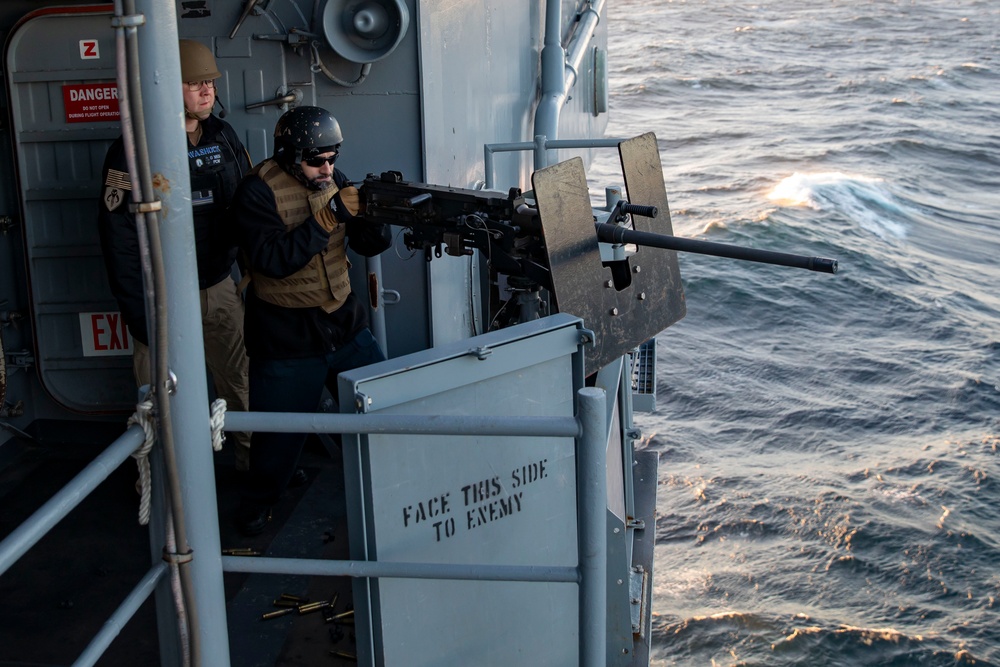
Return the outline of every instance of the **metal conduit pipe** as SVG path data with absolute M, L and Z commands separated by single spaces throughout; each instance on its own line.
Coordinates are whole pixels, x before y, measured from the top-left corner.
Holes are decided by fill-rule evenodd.
M 534 129 L 534 136 L 558 137 L 558 123 L 561 107 L 567 97 L 564 86 L 565 76 L 565 52 L 561 43 L 561 33 L 562 13 L 560 0 L 546 0 L 545 26 L 541 59 L 541 72 L 542 94 L 536 110 Z M 541 168 L 547 165 L 536 163 L 535 169 Z
M 580 17 L 570 43 L 570 49 L 568 57 L 561 43 L 561 0 L 548 0 L 546 4 L 546 21 L 541 61 L 542 95 L 536 110 L 533 136 L 557 140 L 560 113 L 578 77 L 578 71 L 600 19 L 606 0 L 588 1 L 585 8 L 579 13 Z M 547 166 L 543 161 L 536 152 L 535 170 Z
M 159 232 L 159 214 L 155 211 L 138 211 L 137 227 L 144 230 L 148 245 L 148 261 L 151 284 L 146 283 L 147 303 L 151 294 L 153 303 L 150 325 L 150 373 L 157 413 L 157 426 L 164 453 L 175 544 L 169 545 L 177 553 L 190 553 L 184 519 L 183 504 L 175 454 L 170 410 L 167 323 L 166 293 L 167 289 Z M 128 124 L 133 142 L 129 165 L 133 182 L 133 202 L 139 204 L 156 200 L 150 165 L 140 82 L 138 31 L 132 20 L 136 13 L 135 0 L 124 0 L 124 6 L 116 5 L 117 16 L 125 33 L 125 85 L 119 88 L 128 92 L 127 109 L 132 122 Z M 182 599 L 176 601 L 180 635 L 187 643 L 183 651 L 185 664 L 200 664 L 197 625 L 197 609 L 193 602 L 195 595 L 193 582 L 185 562 L 175 566 L 179 580 Z
M 607 0 L 598 0 L 597 4 L 588 1 L 588 6 L 581 12 L 578 24 L 570 44 L 566 61 L 565 75 L 566 73 L 565 89 L 567 96 L 578 78 L 580 66 L 588 50 L 588 46 L 600 21 L 600 15 Z
M 132 187 L 132 203 L 138 205 L 141 201 L 141 186 L 139 182 L 134 135 L 130 105 L 130 89 L 128 72 L 127 39 L 137 37 L 137 28 L 142 22 L 139 17 L 132 16 L 125 18 L 121 0 L 116 0 L 114 4 L 115 10 L 116 56 L 116 73 L 120 103 L 120 120 L 124 150 Z M 156 320 L 154 281 L 147 227 L 147 213 L 138 210 L 135 215 L 145 299 L 147 331 L 155 331 Z M 169 567 L 171 592 L 177 617 L 177 631 L 184 663 L 190 663 L 190 647 L 188 627 L 189 620 L 184 602 L 183 587 L 177 567 Z M 170 526 L 165 537 L 166 546 L 171 552 L 176 551 L 174 532 Z M 150 354 L 150 367 L 154 369 L 158 356 L 152 348 Z
M 138 77 L 130 82 L 126 41 L 137 37 L 138 26 L 144 22 L 143 18 L 135 16 L 133 11 L 128 19 L 124 18 L 120 0 L 115 1 L 115 14 L 117 25 L 115 31 L 115 66 L 117 78 L 124 85 L 119 85 L 122 140 L 125 150 L 125 158 L 132 183 L 132 202 L 137 205 L 141 200 L 141 188 L 139 181 L 129 88 L 139 89 Z M 145 297 L 147 330 L 155 331 L 156 312 L 155 308 L 156 294 L 153 288 L 153 269 L 147 230 L 146 212 L 135 211 L 136 231 L 139 243 L 139 262 L 142 269 L 143 287 Z M 182 659 L 185 665 L 190 664 L 191 648 L 188 627 L 189 620 L 184 599 L 184 589 L 177 565 L 171 565 L 168 569 L 173 606 L 177 616 L 177 633 Z M 163 539 L 167 549 L 173 554 L 177 549 L 171 516 L 167 516 L 167 527 Z M 150 370 L 156 367 L 157 354 L 154 347 L 150 351 Z

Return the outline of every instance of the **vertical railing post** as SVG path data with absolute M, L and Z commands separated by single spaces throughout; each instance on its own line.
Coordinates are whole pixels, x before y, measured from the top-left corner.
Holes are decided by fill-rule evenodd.
M 138 39 L 141 97 L 153 186 L 161 205 L 159 227 L 167 294 L 157 296 L 169 313 L 166 335 L 169 341 L 168 365 L 177 382 L 169 390 L 170 421 L 177 478 L 175 483 L 183 502 L 183 516 L 174 516 L 175 522 L 183 521 L 184 531 L 176 530 L 179 551 L 189 547 L 194 555 L 185 567 L 190 574 L 190 597 L 186 611 L 192 625 L 190 640 L 196 649 L 195 665 L 226 667 L 230 662 L 208 400 L 202 336 L 201 312 L 192 220 L 190 178 L 183 121 L 182 84 L 178 51 L 177 7 L 174 0 L 135 0 L 136 11 L 146 18 Z M 157 391 L 168 390 L 162 384 Z
M 577 446 L 579 559 L 580 579 L 579 607 L 580 619 L 579 639 L 580 645 L 580 666 L 585 667 L 598 667 L 606 664 L 607 638 L 606 634 L 607 586 L 607 552 L 606 407 L 606 392 L 600 388 L 589 387 L 578 390 L 579 408 L 578 416 L 582 429 Z

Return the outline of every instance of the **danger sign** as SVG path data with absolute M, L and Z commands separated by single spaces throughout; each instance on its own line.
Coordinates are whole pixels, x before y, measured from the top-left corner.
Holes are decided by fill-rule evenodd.
M 119 113 L 118 90 L 115 82 L 90 84 L 67 84 L 62 86 L 65 114 L 66 123 L 102 121 L 113 122 L 119 120 Z
M 131 355 L 133 351 L 132 339 L 119 312 L 101 312 L 79 313 L 83 354 L 88 357 L 101 356 Z

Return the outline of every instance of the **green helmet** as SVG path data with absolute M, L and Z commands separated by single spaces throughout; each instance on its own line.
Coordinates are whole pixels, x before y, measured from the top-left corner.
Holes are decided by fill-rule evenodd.
M 343 142 L 343 136 L 338 122 L 327 110 L 312 106 L 300 106 L 285 112 L 277 121 L 274 132 L 274 158 L 280 163 L 288 165 L 298 164 L 302 160 L 326 152 L 331 152 Z
M 202 43 L 193 40 L 181 39 L 179 43 L 181 70 L 181 78 L 183 82 L 211 80 L 219 79 L 222 75 L 217 66 L 216 62 L 210 49 Z

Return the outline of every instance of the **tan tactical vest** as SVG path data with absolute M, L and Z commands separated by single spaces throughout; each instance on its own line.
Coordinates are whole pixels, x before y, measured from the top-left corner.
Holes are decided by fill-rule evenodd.
M 330 240 L 325 249 L 313 257 L 307 265 L 287 278 L 275 279 L 256 272 L 252 274 L 252 284 L 257 295 L 263 300 L 276 305 L 293 308 L 320 307 L 329 313 L 341 308 L 351 290 L 348 271 L 350 265 L 346 255 L 345 242 L 345 225 L 337 223 L 330 235 Z M 285 172 L 274 160 L 266 160 L 253 170 L 274 193 L 278 213 L 289 230 L 303 223 L 311 214 L 308 198 L 309 192 L 298 180 Z M 332 212 L 327 209 L 322 214 L 332 216 Z

